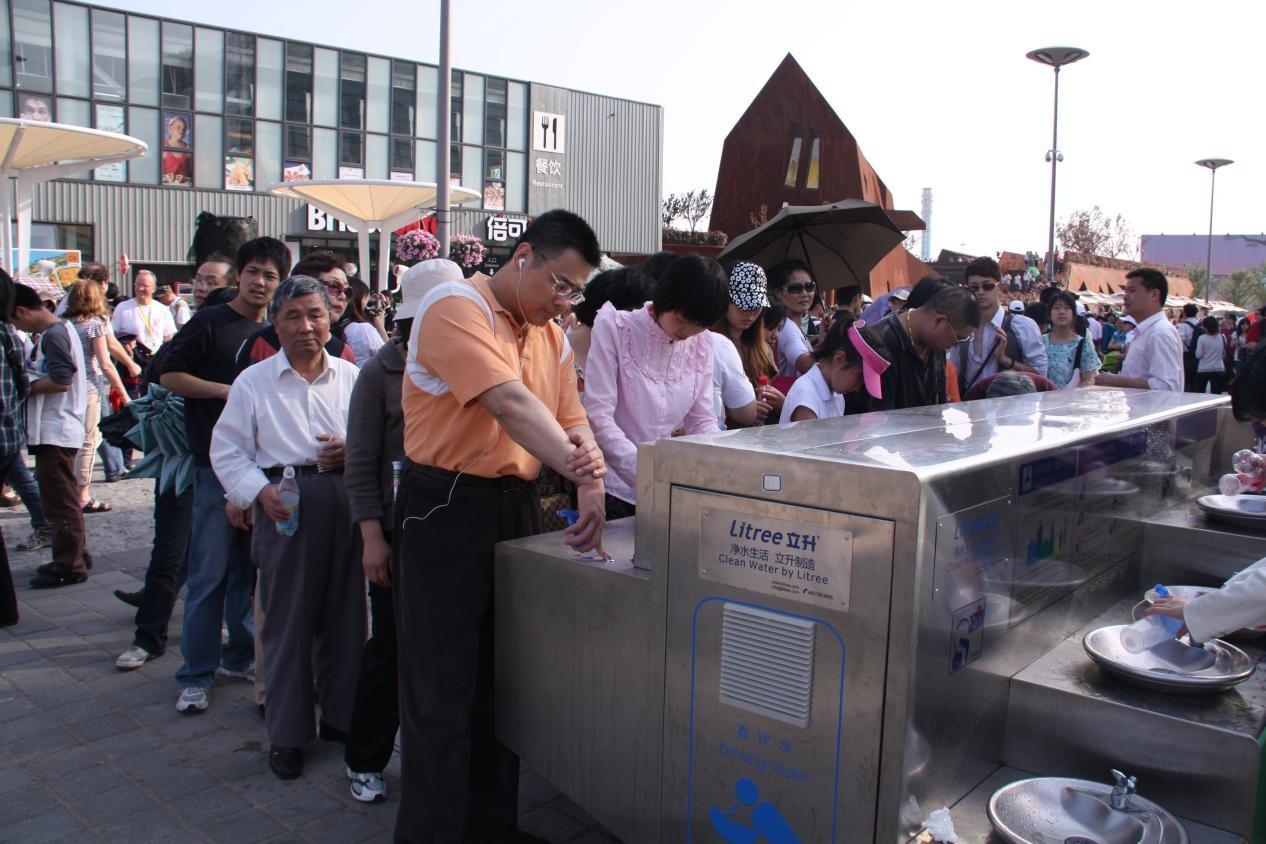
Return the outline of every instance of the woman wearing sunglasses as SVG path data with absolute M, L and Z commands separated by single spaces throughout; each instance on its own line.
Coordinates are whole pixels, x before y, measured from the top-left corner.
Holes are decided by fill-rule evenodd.
M 811 348 L 807 338 L 812 326 L 809 311 L 813 304 L 817 288 L 807 264 L 798 260 L 791 260 L 778 265 L 770 272 L 769 283 L 771 298 L 783 306 L 787 319 L 780 330 L 776 347 L 776 363 L 779 375 L 795 377 L 807 371 L 814 362 Z

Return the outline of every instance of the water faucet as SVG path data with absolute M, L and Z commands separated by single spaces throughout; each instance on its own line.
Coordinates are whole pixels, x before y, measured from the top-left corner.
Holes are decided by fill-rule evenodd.
M 1136 792 L 1136 777 L 1127 775 L 1117 769 L 1112 769 L 1111 773 L 1115 781 L 1115 785 L 1110 794 L 1110 805 L 1114 810 L 1123 811 L 1129 808 L 1130 797 Z

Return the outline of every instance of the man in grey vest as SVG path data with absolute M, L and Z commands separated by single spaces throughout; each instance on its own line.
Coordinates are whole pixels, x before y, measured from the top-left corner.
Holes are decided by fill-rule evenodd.
M 951 355 L 958 372 L 960 394 L 964 396 L 973 385 L 1000 371 L 1030 372 L 1045 376 L 1047 372 L 1047 357 L 1040 329 L 1032 319 L 1001 307 L 1000 291 L 1001 275 L 998 263 L 990 257 L 981 257 L 972 261 L 964 271 L 965 285 L 975 297 L 981 311 L 981 323 L 970 338 L 960 343 Z

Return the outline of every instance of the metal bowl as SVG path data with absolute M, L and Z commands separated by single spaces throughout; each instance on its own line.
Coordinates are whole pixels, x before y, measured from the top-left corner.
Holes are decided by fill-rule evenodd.
M 995 830 L 1010 844 L 1123 844 L 1188 844 L 1189 838 L 1182 824 L 1166 810 L 1138 795 L 1130 795 L 1126 809 L 1113 809 L 1110 804 L 1111 786 L 1084 780 L 1048 777 L 1021 780 L 1003 787 L 993 794 L 987 806 L 988 817 Z
M 1196 501 L 1197 505 L 1211 518 L 1240 527 L 1256 530 L 1266 530 L 1266 496 L 1258 495 L 1244 495 L 1228 496 L 1217 494 L 1201 496 Z
M 1120 643 L 1120 633 L 1127 625 L 1112 625 L 1096 629 L 1084 637 L 1083 646 L 1088 656 L 1109 673 L 1126 682 L 1146 689 L 1172 694 L 1191 695 L 1210 694 L 1225 691 L 1247 680 L 1255 671 L 1255 662 L 1240 649 L 1220 640 L 1215 640 L 1196 647 L 1179 640 L 1172 640 L 1137 654 L 1128 652 Z

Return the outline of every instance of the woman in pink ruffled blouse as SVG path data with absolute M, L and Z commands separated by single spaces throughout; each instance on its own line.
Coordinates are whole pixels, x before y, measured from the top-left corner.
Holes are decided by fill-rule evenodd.
M 609 472 L 606 482 L 608 520 L 634 515 L 636 502 L 636 446 L 681 432 L 688 434 L 716 432 L 717 424 L 713 401 L 712 334 L 706 330 L 724 315 L 729 305 L 729 279 L 715 259 L 683 255 L 668 265 L 658 283 L 652 301 L 639 310 L 624 313 L 607 304 L 596 314 L 587 364 L 584 402 L 595 437 L 603 452 Z

